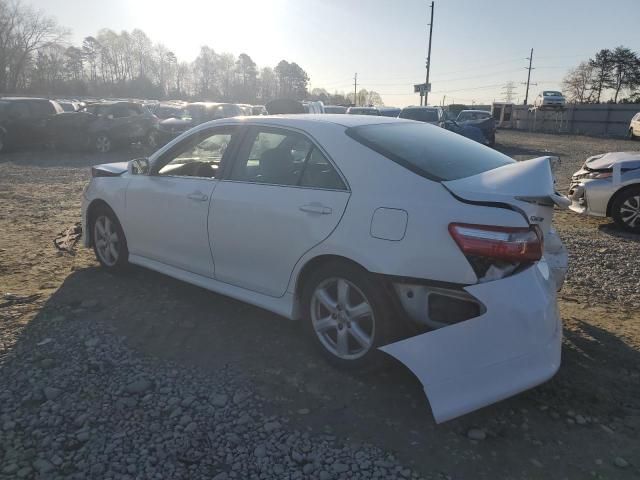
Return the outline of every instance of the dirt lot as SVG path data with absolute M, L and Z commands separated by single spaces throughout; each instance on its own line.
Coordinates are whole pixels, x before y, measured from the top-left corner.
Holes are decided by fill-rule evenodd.
M 435 425 L 418 381 L 396 364 L 375 375 L 355 376 L 338 372 L 327 366 L 306 342 L 298 325 L 258 309 L 139 268 L 124 277 L 112 277 L 99 269 L 91 253 L 82 249 L 74 257 L 56 252 L 51 241 L 61 229 L 79 220 L 80 196 L 92 164 L 135 158 L 142 152 L 134 150 L 101 156 L 78 153 L 22 152 L 0 155 L 0 296 L 7 292 L 33 297 L 11 302 L 0 297 L 0 393 L 16 370 L 14 350 L 35 350 L 42 338 L 55 338 L 57 325 L 65 319 L 102 323 L 135 354 L 151 362 L 173 361 L 178 377 L 194 370 L 209 376 L 229 368 L 263 400 L 262 410 L 288 420 L 287 429 L 299 429 L 313 436 L 330 434 L 342 445 L 370 444 L 392 454 L 398 462 L 427 478 L 480 479 L 511 478 L 516 479 L 639 478 L 640 462 L 640 237 L 619 233 L 606 219 L 585 219 L 564 211 L 556 215 L 555 225 L 569 248 L 572 267 L 559 301 L 564 324 L 563 365 L 555 378 L 538 388 L 443 425 Z M 553 153 L 562 159 L 557 181 L 561 190 L 587 156 L 608 151 L 640 150 L 640 143 L 630 141 L 498 131 L 498 149 L 520 160 Z M 9 447 L 0 440 L 0 472 L 9 463 Z M 467 435 L 470 428 L 482 429 L 487 438 L 471 441 Z M 5 403 L 0 413 L 14 411 Z

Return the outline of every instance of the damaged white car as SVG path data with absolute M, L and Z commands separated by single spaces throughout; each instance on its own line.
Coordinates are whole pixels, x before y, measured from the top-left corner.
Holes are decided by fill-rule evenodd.
M 427 124 L 384 117 L 332 115 L 297 115 L 227 119 L 203 124 L 183 134 L 149 158 L 94 167 L 92 180 L 83 193 L 84 245 L 93 247 L 100 263 L 108 269 L 118 269 L 131 262 L 304 322 L 313 341 L 330 361 L 343 368 L 371 367 L 385 351 L 405 364 L 421 380 L 436 420 L 440 423 L 540 384 L 554 375 L 560 364 L 562 331 L 555 294 L 562 284 L 567 266 L 567 253 L 551 226 L 554 206 L 569 204 L 554 189 L 549 156 L 518 163 L 496 151 L 448 131 Z
M 612 217 L 617 225 L 630 232 L 640 233 L 640 152 L 612 152 L 607 154 L 596 155 L 588 158 L 581 169 L 573 174 L 569 194 L 572 203 L 570 209 L 578 213 L 601 217 Z

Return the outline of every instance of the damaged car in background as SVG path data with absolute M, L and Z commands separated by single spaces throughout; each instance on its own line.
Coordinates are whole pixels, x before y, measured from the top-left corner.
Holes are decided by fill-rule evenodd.
M 54 147 L 64 149 L 88 149 L 101 153 L 108 153 L 116 148 L 139 142 L 144 143 L 151 147 L 157 147 L 157 129 L 158 119 L 145 107 L 141 103 L 126 101 L 103 101 L 87 105 L 83 111 L 63 113 L 55 116 L 49 123 L 51 140 Z
M 581 169 L 573 174 L 569 192 L 569 196 L 572 202 L 570 208 L 577 213 L 600 217 L 611 217 L 619 227 L 631 232 L 640 233 L 640 151 L 634 152 L 613 152 L 592 156 L 587 159 Z
M 520 162 L 463 137 L 428 124 L 380 116 L 338 115 L 286 115 L 227 119 L 205 123 L 180 136 L 148 158 L 94 167 L 82 199 L 83 240 L 107 271 L 117 271 L 133 263 L 302 322 L 311 340 L 327 360 L 341 369 L 370 369 L 390 354 L 408 367 L 422 384 L 437 423 L 446 421 L 536 386 L 553 376 L 560 366 L 562 327 L 555 296 L 567 272 L 567 252 L 551 225 L 555 206 L 567 207 L 569 200 L 555 192 L 549 156 Z

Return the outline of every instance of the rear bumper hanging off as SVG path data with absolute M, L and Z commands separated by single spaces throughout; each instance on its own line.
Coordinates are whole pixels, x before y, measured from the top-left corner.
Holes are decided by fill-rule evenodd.
M 443 422 L 506 398 L 542 383 L 552 377 L 560 367 L 562 328 L 556 301 L 557 281 L 545 259 L 519 273 L 503 279 L 467 287 L 466 291 L 486 307 L 486 312 L 477 317 L 381 347 L 383 351 L 393 356 L 408 367 L 422 383 L 437 423 Z

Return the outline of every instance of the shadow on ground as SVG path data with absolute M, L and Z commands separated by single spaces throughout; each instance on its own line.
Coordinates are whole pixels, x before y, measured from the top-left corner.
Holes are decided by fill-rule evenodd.
M 133 268 L 125 275 L 112 276 L 99 268 L 89 267 L 72 272 L 39 313 L 25 329 L 25 339 L 31 329 L 45 331 L 53 310 L 105 321 L 139 354 L 175 361 L 186 368 L 195 367 L 208 371 L 230 368 L 240 373 L 267 400 L 270 411 L 291 417 L 293 425 L 316 432 L 331 431 L 344 441 L 368 442 L 397 453 L 399 459 L 422 470 L 431 471 L 438 466 L 456 478 L 504 478 L 517 472 L 524 478 L 581 478 L 595 458 L 613 454 L 612 449 L 624 452 L 633 462 L 629 440 L 638 430 L 625 430 L 624 418 L 636 418 L 640 410 L 638 382 L 632 383 L 627 373 L 618 371 L 620 365 L 640 365 L 640 354 L 615 335 L 591 325 L 582 318 L 573 318 L 571 328 L 565 331 L 564 363 L 558 375 L 549 382 L 533 390 L 442 425 L 435 425 L 420 384 L 408 371 L 394 362 L 377 374 L 357 375 L 337 371 L 326 364 L 303 335 L 300 325 L 265 311 L 140 268 Z M 615 439 L 596 424 L 577 426 L 565 423 L 568 410 L 606 422 L 616 418 L 622 422 Z M 467 439 L 466 432 L 474 426 L 488 431 L 488 438 L 478 444 Z M 82 300 L 95 299 L 98 304 L 88 312 L 77 312 Z M 544 466 L 529 462 L 531 458 L 540 459 Z

